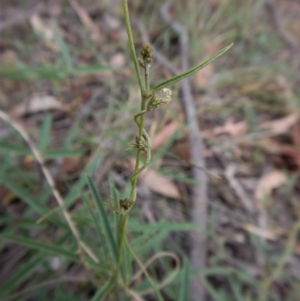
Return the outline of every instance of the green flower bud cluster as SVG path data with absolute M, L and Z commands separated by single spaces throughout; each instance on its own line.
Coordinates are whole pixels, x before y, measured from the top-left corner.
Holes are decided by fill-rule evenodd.
M 153 49 L 150 44 L 146 43 L 148 44 L 144 44 L 141 50 L 140 49 L 140 53 L 142 57 L 142 59 L 139 59 L 139 64 L 142 68 L 146 68 L 147 64 L 149 67 L 152 63 L 152 57 Z
M 120 202 L 120 207 L 125 210 L 126 210 L 130 209 L 134 202 L 130 199 L 127 198 L 123 199 L 122 199 L 118 202 Z
M 146 137 L 143 135 L 138 135 L 137 137 L 136 135 L 135 142 L 130 144 L 130 148 L 137 149 L 141 150 L 146 152 L 148 148 L 148 143 Z

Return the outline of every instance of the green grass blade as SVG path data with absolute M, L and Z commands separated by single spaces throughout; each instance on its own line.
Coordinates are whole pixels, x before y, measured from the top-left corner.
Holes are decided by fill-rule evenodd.
M 15 145 L 8 144 L 8 143 L 4 141 L 0 141 L 0 150 L 4 152 L 10 152 L 15 153 L 21 155 L 30 155 L 32 154 L 28 147 L 24 147 Z
M 154 92 L 160 90 L 165 87 L 171 84 L 173 84 L 197 72 L 205 67 L 216 59 L 222 55 L 232 47 L 233 43 L 228 46 L 224 48 L 209 59 L 200 64 L 195 67 L 192 68 L 187 71 L 173 77 L 167 80 L 166 80 L 159 84 L 154 87 L 153 90 Z
M 58 41 L 64 61 L 67 67 L 68 71 L 71 71 L 73 68 L 72 59 L 70 53 L 69 48 L 62 35 L 57 25 L 54 26 L 57 41 Z
M 103 204 L 90 176 L 87 176 L 87 180 L 90 191 L 92 195 L 97 208 L 104 226 L 105 236 L 108 241 L 108 243 L 111 252 L 116 263 L 118 260 L 118 252 L 116 243 L 111 229 L 109 223 Z
M 72 144 L 77 137 L 80 129 L 79 124 L 79 122 L 74 122 L 73 124 L 66 135 L 64 139 L 64 148 L 68 149 L 71 148 Z
M 35 197 L 33 197 L 27 189 L 23 187 L 19 186 L 14 182 L 7 179 L 3 177 L 1 177 L 1 183 L 8 189 L 16 196 L 17 196 L 27 204 L 31 208 L 37 212 L 42 215 L 46 213 L 48 210 L 48 208 L 40 203 Z
M 90 301 L 100 301 L 104 300 L 104 299 L 109 292 L 113 289 L 114 285 L 114 277 L 111 277 L 111 278 L 104 286 L 99 289 L 98 290 Z
M 84 195 L 82 197 L 84 201 L 84 203 L 89 213 L 92 218 L 93 223 L 97 233 L 100 241 L 103 241 L 103 237 L 100 226 L 100 223 L 98 222 L 97 221 L 95 214 L 91 205 L 89 202 L 88 198 Z
M 24 282 L 35 272 L 37 268 L 41 263 L 43 259 L 41 255 L 37 255 L 39 256 L 36 256 L 31 260 L 27 262 L 27 261 L 20 266 L 15 274 L 8 281 L 4 283 L 4 285 L 0 287 L 1 296 L 4 296 L 16 291 L 20 283 Z
M 228 301 L 233 299 L 229 299 L 227 293 L 224 289 L 220 288 L 220 289 L 215 288 L 204 276 L 203 281 L 203 282 L 208 292 L 212 298 L 216 301 Z
M 52 244 L 47 244 L 40 242 L 38 242 L 34 240 L 21 237 L 18 237 L 14 235 L 4 234 L 0 234 L 0 238 L 4 239 L 23 245 L 27 247 L 47 253 L 51 255 L 60 256 L 62 256 L 73 261 L 77 261 L 79 260 L 78 256 L 74 253 L 65 250 Z
M 45 152 L 44 153 L 43 157 L 46 159 L 67 158 L 66 157 L 82 156 L 83 155 L 83 151 L 70 149 L 59 149 L 55 150 L 49 150 Z
M 0 71 L 0 78 L 5 78 L 15 80 L 31 80 L 33 81 L 46 79 L 47 80 L 61 80 L 65 79 L 67 74 L 66 72 L 67 71 L 62 68 L 55 67 L 39 66 L 30 66 L 18 64 L 20 65 L 7 68 L 1 68 Z
M 83 67 L 75 67 L 72 69 L 72 73 L 75 75 L 90 75 L 99 73 L 107 70 L 111 70 L 111 68 L 103 66 L 85 66 Z
M 48 147 L 51 141 L 51 135 L 52 119 L 51 115 L 47 114 L 44 119 L 42 124 L 41 129 L 39 133 L 39 137 L 37 145 L 40 151 L 42 151 Z
M 181 287 L 179 297 L 179 301 L 184 301 L 188 300 L 188 290 L 190 274 L 189 264 L 187 260 L 185 259 L 183 264 L 183 268 L 182 275 L 180 283 L 181 283 Z

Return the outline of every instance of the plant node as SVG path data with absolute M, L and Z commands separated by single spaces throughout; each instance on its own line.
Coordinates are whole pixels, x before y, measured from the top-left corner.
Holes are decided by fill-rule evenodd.
M 137 135 L 135 139 L 135 143 L 132 143 L 131 142 L 130 147 L 134 149 L 138 149 L 146 152 L 149 146 L 148 145 L 147 137 L 144 136 L 146 135 Z
M 125 210 L 127 211 L 127 210 L 131 208 L 134 202 L 133 201 L 133 200 L 126 198 L 124 199 L 120 199 L 120 207 Z

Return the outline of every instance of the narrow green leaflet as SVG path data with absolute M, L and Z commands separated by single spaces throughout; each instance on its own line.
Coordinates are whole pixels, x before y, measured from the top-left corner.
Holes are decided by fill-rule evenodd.
M 10 144 L 4 141 L 0 141 L 0 150 L 4 152 L 5 151 L 22 155 L 30 155 L 32 154 L 30 150 L 26 147 L 19 146 L 13 145 Z
M 99 289 L 98 290 L 90 301 L 100 301 L 104 300 L 104 299 L 109 292 L 113 289 L 114 283 L 114 277 L 111 277 L 111 278 L 104 286 Z
M 107 70 L 111 70 L 111 68 L 109 67 L 103 66 L 97 65 L 99 66 L 89 66 L 75 67 L 72 69 L 72 73 L 75 75 L 89 75 L 96 74 L 100 72 L 106 71 Z
M 59 44 L 63 58 L 68 70 L 72 70 L 73 68 L 72 60 L 71 57 L 68 45 L 66 43 L 57 25 L 55 23 L 55 26 L 54 26 L 56 38 Z
M 154 87 L 153 90 L 154 92 L 159 90 L 171 84 L 173 84 L 181 80 L 186 77 L 190 76 L 195 73 L 202 69 L 219 57 L 222 55 L 232 47 L 233 43 L 228 46 L 224 48 L 209 59 L 200 64 L 195 67 L 192 68 L 185 72 L 166 80 L 159 84 Z
M 66 78 L 67 73 L 65 69 L 60 67 L 37 66 L 29 66 L 21 64 L 16 65 L 18 66 L 8 67 L 10 68 L 6 67 L 0 69 L 0 78 L 6 78 L 14 80 L 39 80 L 43 79 L 50 80 L 61 80 Z
M 17 271 L 4 285 L 0 287 L 1 296 L 7 295 L 17 290 L 17 289 L 20 284 L 20 283 L 24 282 L 30 278 L 37 268 L 41 263 L 43 259 L 42 255 L 41 254 L 28 261 L 24 263 L 19 267 L 18 267 Z
M 74 121 L 74 123 L 73 124 L 64 138 L 64 148 L 68 149 L 72 147 L 72 144 L 78 136 L 78 134 L 80 130 L 79 121 Z
M 113 257 L 116 262 L 118 261 L 118 252 L 116 243 L 111 229 L 109 223 L 103 204 L 90 176 L 87 176 L 87 180 L 90 191 L 92 195 L 97 208 L 103 223 L 105 234 L 106 239 L 108 240 L 108 244 L 112 253 Z
M 103 240 L 103 236 L 101 232 L 100 224 L 97 220 L 94 212 L 93 209 L 90 204 L 89 201 L 85 195 L 82 195 L 82 200 L 83 198 L 86 207 L 89 213 L 92 218 L 93 223 L 99 237 L 100 242 L 101 241 Z
M 38 142 L 37 144 L 40 151 L 42 151 L 48 147 L 51 141 L 51 135 L 52 119 L 51 115 L 47 114 L 44 118 L 43 123 L 42 121 L 41 129 L 40 129 Z
M 34 249 L 53 255 L 58 256 L 62 256 L 69 259 L 74 261 L 78 261 L 79 260 L 78 256 L 74 253 L 67 251 L 52 244 L 47 244 L 40 242 L 38 242 L 34 240 L 21 237 L 18 237 L 14 235 L 4 234 L 0 234 L 0 238 L 8 240 L 25 246 Z
M 42 215 L 46 213 L 48 209 L 45 205 L 40 203 L 30 192 L 27 188 L 20 186 L 14 181 L 12 181 L 4 177 L 1 177 L 1 183 L 8 189 L 16 196 L 17 196 L 25 202 L 31 208 L 37 212 Z
M 181 285 L 179 297 L 179 301 L 184 301 L 188 300 L 188 293 L 189 283 L 190 273 L 189 264 L 187 260 L 188 259 L 185 259 L 183 264 L 181 280 Z

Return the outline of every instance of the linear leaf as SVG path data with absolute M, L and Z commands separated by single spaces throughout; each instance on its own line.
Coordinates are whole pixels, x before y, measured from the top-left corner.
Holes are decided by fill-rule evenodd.
M 70 53 L 69 48 L 62 35 L 60 30 L 56 24 L 55 24 L 54 28 L 55 30 L 56 38 L 59 44 L 63 58 L 68 70 L 72 70 L 73 66 L 71 57 Z
M 7 151 L 16 153 L 22 155 L 28 155 L 32 154 L 30 150 L 26 147 L 18 146 L 9 144 L 4 141 L 0 141 L 0 149 L 4 151 Z
M 1 295 L 6 295 L 12 292 L 12 291 L 16 291 L 21 282 L 23 282 L 32 276 L 32 275 L 35 271 L 43 259 L 41 255 L 42 254 L 40 254 L 31 260 L 27 262 L 27 261 L 20 266 L 15 274 L 6 282 L 4 284 L 1 288 L 0 286 Z
M 83 151 L 78 150 L 66 149 L 58 149 L 56 150 L 48 150 L 44 152 L 43 157 L 46 159 L 65 158 L 66 157 L 82 156 L 83 155 Z
M 40 80 L 44 79 L 51 80 L 60 80 L 65 79 L 66 75 L 67 75 L 66 70 L 62 69 L 64 68 L 54 67 L 40 66 L 36 66 L 18 65 L 20 66 L 16 66 L 7 68 L 1 68 L 0 73 L 0 78 L 6 78 L 16 80 Z
M 77 138 L 80 128 L 79 129 L 79 124 L 78 122 L 74 122 L 74 123 L 64 138 L 64 147 L 68 149 L 71 148 L 72 144 L 73 141 Z
M 42 215 L 46 213 L 48 210 L 48 208 L 39 202 L 38 201 L 35 197 L 33 197 L 27 189 L 18 185 L 18 184 L 13 181 L 11 181 L 6 178 L 1 178 L 1 181 L 3 185 L 7 188 L 16 196 L 17 196 L 27 204 L 31 208 Z
M 18 244 L 24 245 L 24 246 L 44 252 L 57 256 L 62 256 L 74 261 L 78 261 L 79 260 L 78 256 L 74 253 L 65 250 L 53 245 L 54 244 L 47 244 L 30 239 L 25 238 L 7 234 L 0 234 L 0 238 L 9 240 Z
M 180 283 L 181 283 L 181 287 L 179 297 L 179 301 L 184 301 L 188 300 L 188 290 L 190 273 L 189 264 L 187 260 L 188 259 L 185 259 L 183 264 L 183 268 L 182 275 Z
M 219 57 L 232 47 L 233 43 L 228 46 L 224 48 L 209 59 L 203 62 L 195 67 L 192 68 L 187 71 L 173 77 L 167 80 L 166 80 L 159 84 L 154 87 L 153 90 L 154 92 L 159 90 L 171 84 L 173 84 L 177 82 L 186 77 L 190 76 L 195 73 L 202 69 Z
M 112 231 L 110 227 L 108 219 L 106 214 L 105 209 L 98 193 L 96 189 L 90 176 L 87 176 L 87 180 L 88 184 L 89 187 L 95 203 L 100 215 L 101 219 L 103 223 L 105 233 L 105 237 L 106 237 L 108 241 L 108 245 L 109 245 L 114 258 L 117 263 L 118 259 L 118 254 L 116 242 L 115 242 Z
M 41 150 L 41 151 L 47 148 L 49 145 L 51 141 L 51 134 L 52 120 L 51 115 L 47 114 L 44 119 L 39 133 L 38 146 L 39 150 Z
M 97 290 L 97 291 L 93 297 L 90 301 L 103 301 L 106 296 L 112 289 L 114 285 L 114 277 L 111 277 L 111 278 L 104 286 Z
M 101 241 L 103 240 L 103 236 L 101 231 L 100 224 L 97 220 L 94 212 L 89 201 L 85 195 L 82 195 L 82 200 L 83 198 L 86 207 L 90 215 L 91 215 L 94 226 L 95 227 L 100 240 Z
M 83 67 L 74 67 L 71 72 L 72 73 L 75 75 L 85 75 L 96 74 L 100 72 L 102 72 L 107 70 L 111 70 L 111 68 L 104 66 L 85 66 Z

